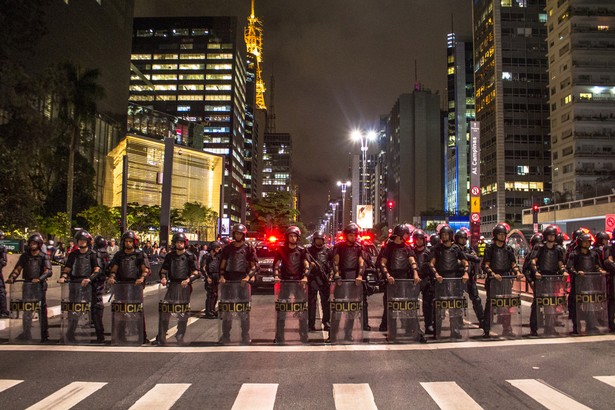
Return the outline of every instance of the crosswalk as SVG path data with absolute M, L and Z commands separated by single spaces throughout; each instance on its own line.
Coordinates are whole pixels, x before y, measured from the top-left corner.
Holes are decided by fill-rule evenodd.
M 419 407 L 420 400 L 433 401 L 441 410 L 471 410 L 497 407 L 496 403 L 478 403 L 461 387 L 455 381 L 442 381 L 438 382 L 420 382 L 419 384 L 427 395 L 423 398 L 418 395 L 412 398 L 414 407 Z M 534 401 L 537 408 L 546 408 L 550 410 L 586 410 L 591 408 L 571 397 L 567 392 L 558 390 L 543 380 L 535 379 L 512 379 L 504 381 L 521 393 Z M 44 409 L 49 410 L 67 410 L 77 405 L 95 393 L 104 394 L 113 394 L 113 386 L 106 382 L 94 382 L 74 381 L 28 407 L 28 410 Z M 183 383 L 158 383 L 138 399 L 128 410 L 171 409 L 176 403 L 178 409 L 186 406 L 177 403 L 189 389 L 199 389 L 199 384 Z M 331 389 L 335 410 L 378 410 L 378 404 L 368 383 L 352 383 L 332 384 Z M 281 387 L 275 383 L 244 383 L 238 391 L 231 410 L 273 410 Z M 12 388 L 29 382 L 22 380 L 0 379 L 0 403 L 10 401 L 9 395 Z M 582 381 L 586 384 L 594 382 L 602 386 L 606 385 L 615 388 L 615 375 L 605 375 Z M 208 402 L 207 408 L 225 408 Z M 297 398 L 297 400 L 313 400 L 316 398 Z M 381 404 L 381 408 L 387 408 L 387 404 Z

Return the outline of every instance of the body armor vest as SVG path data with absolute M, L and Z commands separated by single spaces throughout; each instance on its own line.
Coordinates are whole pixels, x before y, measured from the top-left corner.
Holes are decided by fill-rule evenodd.
M 549 248 L 545 245 L 539 250 L 539 253 L 537 266 L 539 271 L 549 273 L 556 274 L 559 270 L 559 251 L 557 247 Z
M 174 252 L 171 255 L 170 271 L 168 273 L 170 281 L 182 281 L 190 277 L 190 270 L 189 259 L 193 256 L 186 252 L 180 255 Z
M 71 270 L 70 275 L 71 280 L 81 280 L 90 277 L 92 273 L 91 258 L 91 251 L 84 253 L 78 252 L 74 252 L 75 256 L 74 263 Z

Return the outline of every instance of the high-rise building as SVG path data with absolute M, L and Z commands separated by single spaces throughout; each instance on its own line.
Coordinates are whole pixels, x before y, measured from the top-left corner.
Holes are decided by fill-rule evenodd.
M 260 191 L 259 166 L 259 125 L 265 125 L 257 121 L 256 92 L 256 59 L 252 54 L 248 53 L 246 57 L 247 66 L 246 73 L 246 99 L 244 153 L 245 163 L 244 186 L 248 202 L 253 198 L 258 198 Z M 249 207 L 247 211 L 249 214 Z
M 292 193 L 293 183 L 291 178 L 292 160 L 292 142 L 290 133 L 265 133 L 263 142 L 262 163 L 262 196 L 265 197 L 269 192 L 282 191 Z
M 548 134 L 547 60 L 545 0 L 474 0 L 473 14 L 475 93 L 476 119 L 480 124 L 481 168 L 481 232 L 487 236 L 498 221 L 506 221 L 512 225 L 520 225 L 522 209 L 530 207 L 534 199 L 551 190 L 550 145 Z
M 374 220 L 376 224 L 389 222 L 387 220 L 387 202 L 388 198 L 387 183 L 387 145 L 388 138 L 386 130 L 387 128 L 387 115 L 381 115 L 377 132 L 377 140 L 376 138 L 377 152 L 375 161 L 374 180 L 374 193 L 375 197 L 374 204 Z
M 547 0 L 547 36 L 549 67 L 549 100 L 551 127 L 553 196 L 547 199 L 561 202 L 609 194 L 615 185 L 615 54 L 615 3 L 611 0 Z
M 234 222 L 245 221 L 246 203 L 244 185 L 245 162 L 246 88 L 246 46 L 236 17 L 175 17 L 171 18 L 136 18 L 133 25 L 132 70 L 130 85 L 130 101 L 195 122 L 204 125 L 203 150 L 210 153 L 226 155 L 226 162 L 224 184 L 224 207 L 221 217 L 228 217 Z
M 387 117 L 387 181 L 388 201 L 393 201 L 392 216 L 391 223 L 413 223 L 422 213 L 431 209 L 441 209 L 443 202 L 443 158 L 442 127 L 439 95 L 418 88 L 412 93 L 401 94 Z
M 469 209 L 469 156 L 470 122 L 475 120 L 474 94 L 474 80 L 472 42 L 459 40 L 452 32 L 447 37 L 447 103 L 448 111 L 447 116 L 445 148 L 444 197 L 444 210 L 451 214 L 467 213 Z

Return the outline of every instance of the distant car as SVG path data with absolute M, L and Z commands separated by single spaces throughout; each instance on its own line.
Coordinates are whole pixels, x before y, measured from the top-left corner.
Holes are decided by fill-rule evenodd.
M 273 288 L 274 283 L 273 266 L 273 262 L 276 248 L 270 244 L 260 243 L 255 246 L 258 261 L 259 269 L 256 275 L 254 285 L 255 288 Z

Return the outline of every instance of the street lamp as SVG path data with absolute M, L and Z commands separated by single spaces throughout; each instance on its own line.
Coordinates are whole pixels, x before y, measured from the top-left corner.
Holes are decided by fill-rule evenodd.
M 341 189 L 342 195 L 342 227 L 346 226 L 347 223 L 345 219 L 346 215 L 346 195 L 347 187 L 351 186 L 351 182 L 349 181 L 343 182 L 338 180 L 337 185 L 342 188 Z
M 372 130 L 365 132 L 361 131 L 357 129 L 352 132 L 351 135 L 352 140 L 359 141 L 361 145 L 362 165 L 362 173 L 360 173 L 360 177 L 362 185 L 362 193 L 361 204 L 367 204 L 368 189 L 367 188 L 367 157 L 368 145 L 369 141 L 375 140 L 377 136 L 376 132 Z
M 334 238 L 337 234 L 338 227 L 337 216 L 337 209 L 338 203 L 336 202 L 331 202 L 330 204 L 332 211 L 333 220 L 332 221 L 332 235 Z

